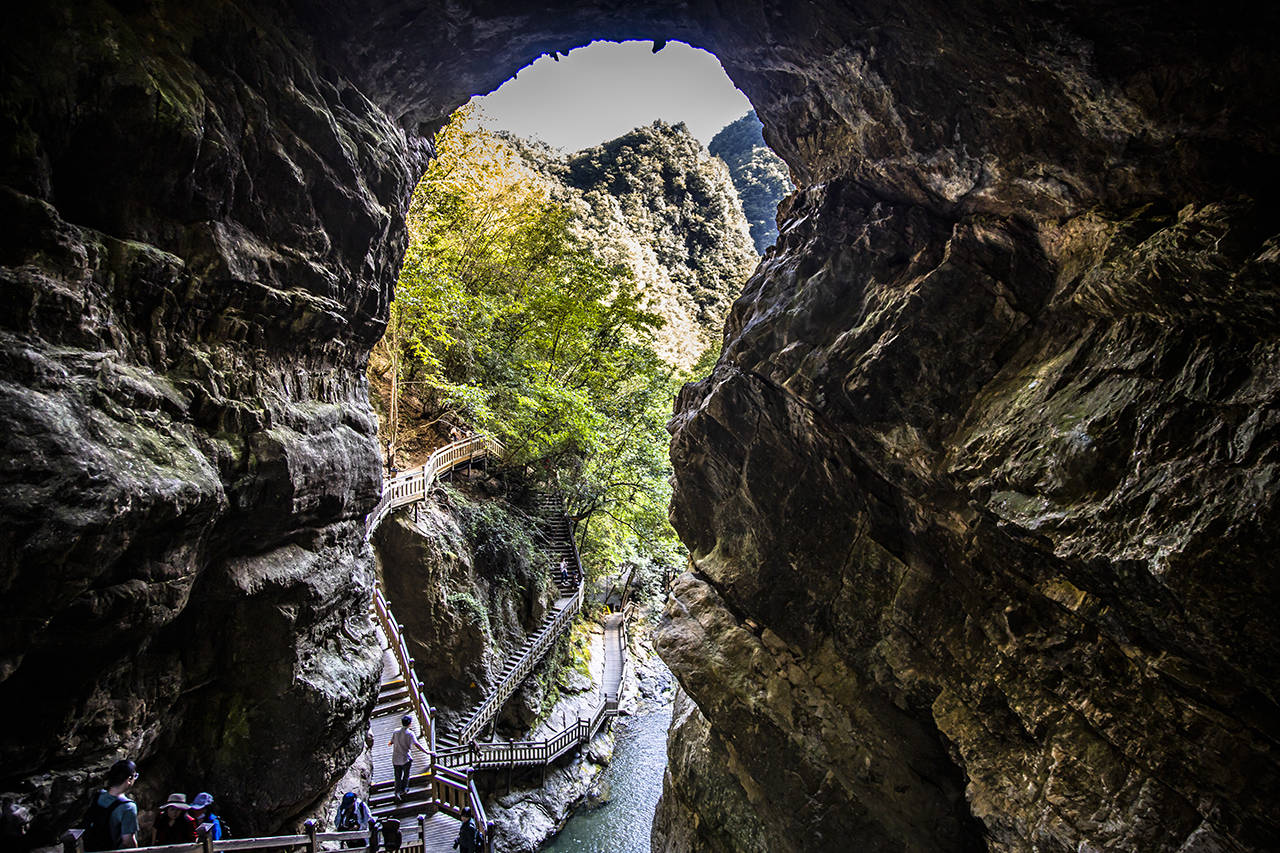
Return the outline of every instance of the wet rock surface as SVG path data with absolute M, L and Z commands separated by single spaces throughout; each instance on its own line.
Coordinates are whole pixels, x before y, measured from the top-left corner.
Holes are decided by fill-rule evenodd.
M 489 90 L 539 53 L 605 37 L 686 38 L 719 54 L 802 187 L 782 213 L 780 236 L 729 317 L 724 356 L 712 377 L 682 394 L 674 427 L 675 519 L 697 565 L 678 585 L 659 647 L 719 742 L 772 850 L 857 839 L 859 849 L 1266 849 L 1277 835 L 1275 554 L 1276 292 L 1276 13 L 1192 4 L 741 4 L 721 18 L 709 7 L 661 3 L 450 6 L 410 1 L 239 4 L 29 3 L 3 28 L 0 139 L 0 434 L 4 443 L 0 496 L 0 705 L 16 714 L 0 749 L 1 785 L 34 811 L 33 838 L 47 838 L 76 812 L 90 775 L 124 750 L 144 759 L 143 799 L 210 786 L 244 833 L 278 827 L 307 811 L 359 752 L 378 667 L 367 611 L 371 564 L 359 521 L 377 496 L 377 459 L 362 366 L 381 328 L 403 244 L 402 210 L 428 151 L 424 136 L 470 93 Z M 692 764 L 670 778 L 673 797 L 697 803 Z M 701 849 L 698 824 L 685 824 L 669 844 Z

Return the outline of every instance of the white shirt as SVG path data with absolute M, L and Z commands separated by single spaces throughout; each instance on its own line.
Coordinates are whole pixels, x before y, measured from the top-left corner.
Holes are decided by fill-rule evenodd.
M 410 749 L 413 745 L 425 751 L 425 747 L 421 743 L 414 732 L 407 727 L 402 727 L 393 732 L 391 739 L 391 743 L 393 750 L 392 765 L 402 765 L 411 762 Z

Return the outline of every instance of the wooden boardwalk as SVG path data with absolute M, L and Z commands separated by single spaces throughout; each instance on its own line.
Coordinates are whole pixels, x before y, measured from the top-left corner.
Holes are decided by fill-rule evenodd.
M 423 695 L 401 630 L 380 590 L 375 590 L 374 607 L 379 637 L 384 649 L 381 685 L 370 723 L 373 761 L 369 805 L 377 819 L 399 818 L 407 853 L 451 850 L 460 826 L 458 815 L 468 806 L 481 825 L 492 832 L 473 778 L 474 770 L 548 764 L 591 740 L 606 719 L 618 713 L 619 692 L 625 668 L 626 620 L 622 614 L 610 614 L 604 624 L 604 660 L 600 700 L 590 719 L 580 719 L 543 741 L 480 743 L 475 739 L 560 636 L 568 630 L 583 604 L 584 588 L 582 565 L 560 498 L 544 495 L 539 501 L 545 539 L 544 556 L 561 596 L 524 644 L 509 655 L 495 686 L 467 716 L 467 721 L 458 731 L 443 734 L 434 730 L 434 713 Z M 469 438 L 436 451 L 428 465 L 387 482 L 379 509 L 370 515 L 367 536 L 390 510 L 426 497 L 436 476 L 450 467 L 500 450 L 500 445 Z M 414 719 L 414 729 L 430 755 L 412 751 L 413 771 L 405 796 L 396 799 L 389 741 L 405 714 Z

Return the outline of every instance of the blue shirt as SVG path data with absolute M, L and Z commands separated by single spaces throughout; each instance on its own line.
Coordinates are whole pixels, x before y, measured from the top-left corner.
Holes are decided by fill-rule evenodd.
M 138 833 L 138 815 L 136 803 L 121 794 L 118 798 L 112 796 L 105 790 L 100 790 L 97 799 L 97 804 L 102 807 L 107 808 L 117 799 L 121 800 L 122 804 L 112 810 L 108 823 L 108 830 L 113 843 L 118 847 L 123 836 Z

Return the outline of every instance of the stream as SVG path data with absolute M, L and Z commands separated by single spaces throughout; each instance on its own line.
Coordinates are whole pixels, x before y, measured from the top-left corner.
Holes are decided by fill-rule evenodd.
M 613 760 L 602 776 L 602 786 L 609 791 L 609 800 L 596 808 L 582 808 L 571 817 L 562 831 L 540 849 L 546 853 L 602 853 L 649 853 L 652 820 L 660 794 L 667 760 L 666 742 L 673 706 L 668 702 L 653 710 L 615 721 L 617 735 Z

